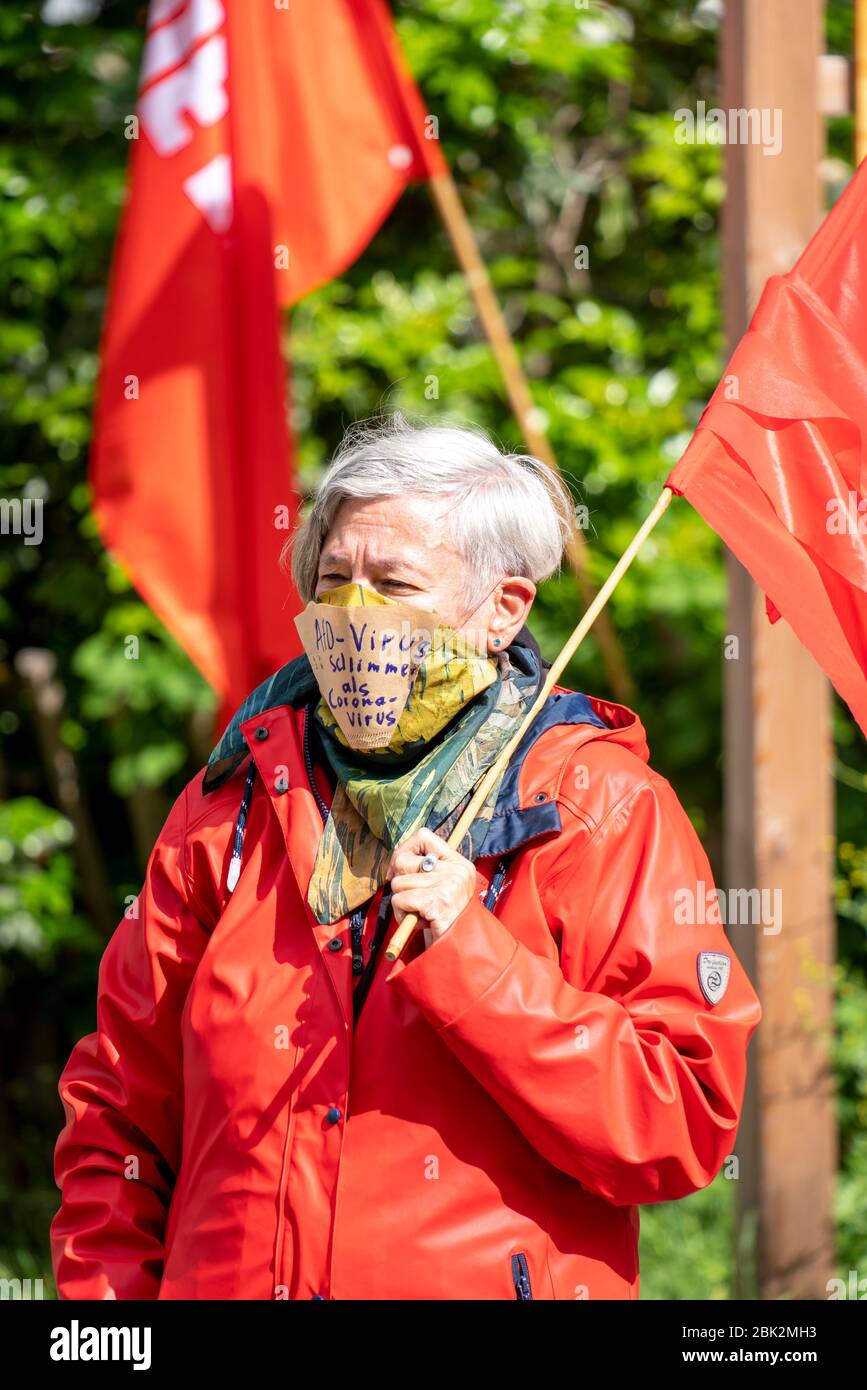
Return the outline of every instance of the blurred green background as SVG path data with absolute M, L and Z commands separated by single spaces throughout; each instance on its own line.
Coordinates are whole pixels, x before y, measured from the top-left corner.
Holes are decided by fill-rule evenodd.
M 99 333 L 128 152 L 123 120 L 133 110 L 146 7 L 132 0 L 49 0 L 0 8 L 0 442 L 1 496 L 44 498 L 45 538 L 40 546 L 0 536 L 0 1068 L 0 1276 L 42 1277 L 52 1293 L 47 1227 L 60 1199 L 52 1178 L 52 1150 L 64 1119 L 55 1084 L 73 1043 L 94 1027 L 96 972 L 104 942 L 140 885 L 147 855 L 173 798 L 208 756 L 215 705 L 212 693 L 102 548 L 90 513 L 86 470 Z M 398 29 L 457 181 L 562 466 L 590 513 L 594 574 L 600 580 L 630 538 L 689 438 L 724 364 L 719 305 L 719 211 L 725 195 L 719 147 L 674 143 L 673 111 L 718 98 L 716 63 L 721 4 L 714 0 L 626 0 L 615 7 L 561 0 L 396 0 Z M 346 275 L 303 301 L 285 327 L 301 487 L 309 491 L 348 422 L 386 407 L 465 416 L 488 426 L 502 445 L 522 448 L 495 367 L 425 186 L 410 188 L 368 250 Z M 684 502 L 676 502 L 615 594 L 611 613 L 640 691 L 634 703 L 648 731 L 654 766 L 674 783 L 721 876 L 721 645 L 726 630 L 724 569 L 718 540 Z M 867 1262 L 867 757 L 862 738 L 838 701 L 836 710 L 839 955 L 836 1060 L 842 1160 L 837 1193 L 839 1271 Z M 722 1178 L 683 1202 L 642 1209 L 642 1298 L 726 1299 L 731 1292 L 733 1184 Z M 534 630 L 550 658 L 576 621 L 576 585 L 568 573 L 544 587 L 534 611 Z M 852 121 L 829 121 L 825 176 L 830 203 L 851 173 Z M 589 639 L 567 676 L 569 685 L 608 695 L 597 648 Z M 852 4 L 829 0 L 828 51 L 851 54 Z M 124 639 L 140 638 L 140 660 L 125 660 Z

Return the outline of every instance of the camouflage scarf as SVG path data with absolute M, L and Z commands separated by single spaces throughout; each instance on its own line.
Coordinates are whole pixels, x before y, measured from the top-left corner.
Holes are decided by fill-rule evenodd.
M 531 648 L 521 648 L 517 663 L 511 649 L 499 654 L 496 680 L 467 704 L 466 711 L 437 738 L 402 755 L 365 755 L 348 748 L 333 734 L 333 720 L 324 722 L 317 711 L 315 715 L 321 748 L 337 779 L 337 787 L 317 855 L 308 891 L 308 903 L 320 923 L 333 923 L 370 899 L 383 883 L 393 849 L 421 825 L 447 836 L 458 820 L 474 788 L 501 751 L 538 692 L 543 673 Z M 458 849 L 473 860 L 480 855 L 499 792 L 500 775 Z

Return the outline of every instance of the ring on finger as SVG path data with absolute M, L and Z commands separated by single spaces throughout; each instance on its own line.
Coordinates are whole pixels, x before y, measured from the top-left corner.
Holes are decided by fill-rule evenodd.
M 418 867 L 420 872 L 431 872 L 436 868 L 437 860 L 435 856 L 431 854 L 426 854 L 421 860 Z

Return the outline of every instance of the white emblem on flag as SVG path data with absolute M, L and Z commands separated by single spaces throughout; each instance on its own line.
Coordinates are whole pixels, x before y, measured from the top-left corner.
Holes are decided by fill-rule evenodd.
M 184 181 L 183 189 L 192 202 L 202 213 L 208 224 L 215 233 L 224 234 L 231 226 L 233 210 L 233 198 L 230 155 L 220 153 L 201 169 Z
M 214 126 L 229 110 L 226 87 L 228 54 L 225 35 L 217 32 L 226 20 L 222 0 L 189 0 L 177 14 L 177 0 L 152 0 L 140 78 L 139 118 L 146 134 L 160 155 L 169 156 L 188 145 L 193 138 L 191 120 L 201 127 Z
M 192 143 L 196 126 L 206 128 L 218 124 L 228 112 L 227 74 L 228 54 L 225 34 L 216 32 L 225 22 L 225 10 L 221 0 L 186 0 L 178 10 L 178 0 L 152 0 L 141 74 L 138 112 L 143 130 L 159 155 L 168 158 Z M 220 153 L 183 182 L 184 191 L 215 233 L 228 231 L 234 214 L 230 155 Z
M 226 17 L 221 0 L 192 0 L 178 13 L 178 0 L 152 0 L 148 18 L 148 32 L 143 57 L 139 84 L 142 89 L 152 80 L 179 66 L 197 42 L 220 27 Z
M 165 156 L 172 155 L 190 143 L 193 137 L 189 121 L 190 115 L 200 127 L 214 126 L 228 111 L 228 99 L 225 88 L 227 73 L 227 47 L 224 35 L 215 34 L 180 67 L 159 80 L 141 95 L 137 106 L 142 126 L 159 154 Z
M 720 1002 L 726 991 L 730 979 L 731 963 L 730 957 L 726 953 L 710 951 L 703 951 L 698 954 L 697 963 L 698 977 L 702 993 L 709 1004 L 714 1005 Z

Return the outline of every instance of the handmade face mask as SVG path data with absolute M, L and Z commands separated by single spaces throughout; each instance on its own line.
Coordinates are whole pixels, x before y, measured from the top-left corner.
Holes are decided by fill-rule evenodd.
M 399 754 L 409 744 L 428 741 L 456 715 L 462 706 L 496 680 L 497 663 L 432 612 L 389 599 L 362 585 L 347 583 L 324 593 L 319 600 L 311 601 L 294 621 L 324 699 L 318 713 L 348 747 L 364 752 L 386 749 Z

